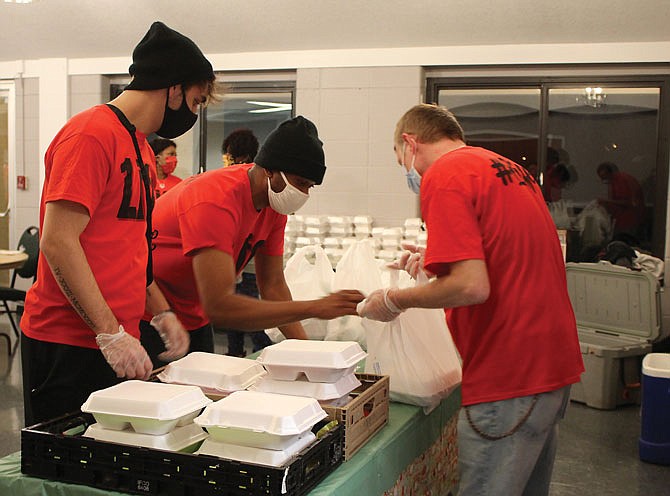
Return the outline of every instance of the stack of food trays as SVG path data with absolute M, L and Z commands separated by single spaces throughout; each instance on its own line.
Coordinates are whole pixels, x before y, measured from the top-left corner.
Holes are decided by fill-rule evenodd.
M 257 381 L 267 374 L 263 366 L 254 360 L 204 352 L 192 352 L 183 358 L 170 363 L 165 368 L 157 377 L 161 382 L 176 384 L 186 384 L 200 387 L 205 394 L 216 399 L 236 391 L 243 390 L 251 386 Z
M 93 392 L 80 409 L 93 415 L 96 422 L 87 428 L 85 435 L 97 440 L 174 451 L 193 452 L 208 435 L 192 421 L 212 400 L 206 397 L 199 387 L 130 380 L 105 389 Z
M 264 348 L 257 361 L 263 364 L 268 374 L 253 385 L 250 389 L 257 391 L 314 398 L 325 405 L 335 406 L 345 404 L 349 399 L 348 394 L 362 384 L 354 374 L 358 363 L 367 356 L 357 342 L 296 340 L 289 339 Z
M 327 415 L 315 399 L 302 397 L 281 395 L 254 391 L 237 391 L 208 406 L 194 421 L 208 432 L 210 437 L 204 441 L 197 453 L 245 462 L 276 467 L 284 465 L 295 455 L 315 442 L 317 436 L 311 431 L 315 424 L 324 419 Z

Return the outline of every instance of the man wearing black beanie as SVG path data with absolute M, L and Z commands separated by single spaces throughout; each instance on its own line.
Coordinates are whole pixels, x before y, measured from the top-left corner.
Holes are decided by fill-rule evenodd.
M 129 71 L 133 79 L 124 92 L 108 104 L 95 106 L 71 118 L 53 140 L 45 155 L 46 173 L 40 209 L 41 233 L 37 283 L 27 292 L 24 315 L 21 322 L 25 418 L 27 425 L 78 410 L 91 392 L 113 385 L 124 378 L 147 379 L 152 369 L 151 361 L 139 340 L 139 322 L 146 308 L 157 317 L 153 323 L 168 348 L 162 358 L 169 360 L 180 358 L 188 348 L 188 335 L 152 279 L 151 253 L 153 193 L 156 180 L 155 157 L 146 140 L 147 134 L 156 133 L 167 139 L 185 133 L 196 122 L 198 107 L 214 95 L 215 77 L 211 66 L 198 47 L 188 38 L 160 22 L 155 22 L 133 51 L 133 61 Z
M 330 319 L 355 313 L 356 304 L 364 297 L 357 291 L 342 291 L 314 301 L 293 301 L 283 273 L 283 246 L 286 215 L 299 209 L 309 197 L 309 189 L 322 182 L 326 169 L 323 148 L 315 125 L 305 117 L 299 116 L 282 123 L 267 137 L 257 156 L 256 163 L 235 165 L 211 171 L 186 179 L 162 197 L 156 206 L 154 219 L 157 236 L 154 240 L 155 279 L 177 316 L 191 332 L 191 351 L 213 351 L 212 327 L 254 331 L 278 326 L 287 338 L 305 339 L 306 335 L 300 321 L 309 318 Z M 255 257 L 256 276 L 261 300 L 235 293 L 237 278 L 251 257 Z M 143 343 L 153 360 L 162 349 L 162 344 L 151 331 L 147 317 L 141 325 Z

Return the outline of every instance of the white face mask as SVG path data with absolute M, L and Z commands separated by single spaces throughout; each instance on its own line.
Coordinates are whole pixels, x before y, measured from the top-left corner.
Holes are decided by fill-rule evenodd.
M 283 172 L 280 171 L 281 176 L 286 184 L 285 188 L 281 192 L 276 192 L 272 190 L 269 177 L 268 179 L 268 195 L 270 206 L 272 209 L 281 214 L 288 215 L 297 211 L 304 205 L 309 198 L 309 194 L 303 192 L 291 184 L 286 177 Z

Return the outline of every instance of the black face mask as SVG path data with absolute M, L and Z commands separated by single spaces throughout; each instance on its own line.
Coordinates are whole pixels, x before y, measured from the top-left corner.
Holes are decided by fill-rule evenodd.
M 198 116 L 192 112 L 187 104 L 186 95 L 182 85 L 182 91 L 183 97 L 181 106 L 176 111 L 169 108 L 168 104 L 169 96 L 169 88 L 166 102 L 164 117 L 161 126 L 156 132 L 160 137 L 171 139 L 182 135 L 192 128 L 196 122 Z

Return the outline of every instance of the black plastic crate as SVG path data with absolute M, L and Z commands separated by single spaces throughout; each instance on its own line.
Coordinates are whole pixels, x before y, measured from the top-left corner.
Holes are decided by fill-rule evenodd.
M 95 422 L 92 414 L 76 413 L 22 429 L 21 434 L 21 472 L 30 476 L 85 485 L 134 494 L 147 494 L 173 496 L 272 495 L 303 495 L 312 489 L 343 461 L 343 427 L 339 425 L 303 451 L 286 466 L 277 468 L 222 459 L 212 456 L 172 452 L 100 441 L 82 436 L 88 426 Z M 326 422 L 315 425 L 315 432 Z

